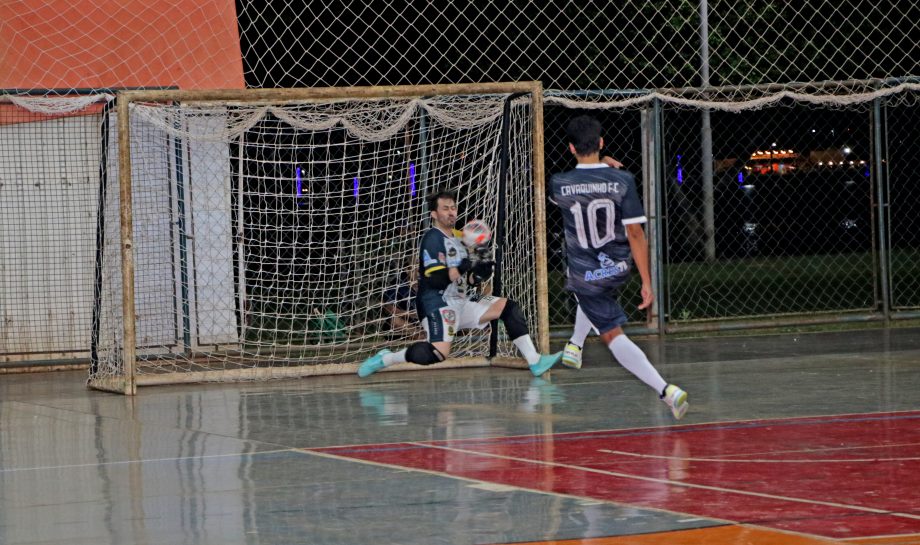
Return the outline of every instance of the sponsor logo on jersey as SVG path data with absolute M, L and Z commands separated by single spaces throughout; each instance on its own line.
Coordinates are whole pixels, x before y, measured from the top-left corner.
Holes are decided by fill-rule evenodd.
M 601 252 L 597 257 L 601 268 L 590 271 L 586 271 L 584 279 L 589 282 L 623 275 L 627 273 L 629 267 L 626 261 L 622 261 L 616 262 L 605 253 Z
M 457 255 L 457 251 L 456 248 L 452 247 L 448 250 L 447 256 L 452 258 L 456 256 Z
M 422 260 L 423 258 L 423 263 L 425 267 L 438 263 L 438 261 L 432 258 L 426 249 L 425 251 L 424 249 Z
M 444 308 L 440 310 L 442 321 L 447 325 L 449 330 L 452 330 L 453 326 L 456 321 L 456 314 L 454 310 L 448 308 Z

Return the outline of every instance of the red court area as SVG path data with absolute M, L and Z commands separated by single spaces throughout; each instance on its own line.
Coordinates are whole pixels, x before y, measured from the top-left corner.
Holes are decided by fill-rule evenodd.
M 751 421 L 608 431 L 436 442 L 387 444 L 315 449 L 328 454 L 530 489 L 591 498 L 833 538 L 860 538 L 920 533 L 920 411 Z

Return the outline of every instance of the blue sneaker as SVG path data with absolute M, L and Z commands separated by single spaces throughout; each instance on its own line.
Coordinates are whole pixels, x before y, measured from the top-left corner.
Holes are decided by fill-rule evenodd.
M 384 368 L 383 356 L 392 352 L 387 349 L 382 349 L 376 354 L 368 358 L 360 365 L 357 373 L 359 377 L 364 378 Z
M 531 371 L 534 376 L 539 377 L 561 360 L 562 356 L 562 352 L 558 352 L 550 355 L 541 355 L 539 361 L 529 366 Z

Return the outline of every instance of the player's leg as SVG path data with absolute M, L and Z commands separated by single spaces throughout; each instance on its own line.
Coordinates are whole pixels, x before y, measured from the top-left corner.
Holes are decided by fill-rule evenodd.
M 487 296 L 474 303 L 467 303 L 472 312 L 463 317 L 479 327 L 481 327 L 493 320 L 500 319 L 504 324 L 510 338 L 527 362 L 530 370 L 536 376 L 540 376 L 561 359 L 561 353 L 542 355 L 538 352 L 530 336 L 526 320 L 520 307 L 515 301 L 504 298 Z
M 425 302 L 426 314 L 422 324 L 428 335 L 427 340 L 414 343 L 404 349 L 394 352 L 385 348 L 363 362 L 359 368 L 358 376 L 365 377 L 390 366 L 407 362 L 422 365 L 429 365 L 443 361 L 449 356 L 453 335 L 456 328 L 457 309 L 453 308 L 439 298 Z
M 576 310 L 576 317 L 572 336 L 569 341 L 565 346 L 563 351 L 562 362 L 566 367 L 580 369 L 582 364 L 582 349 L 587 336 L 594 327 L 579 305 Z
M 669 405 L 675 418 L 682 418 L 688 407 L 686 392 L 674 385 L 669 385 L 651 363 L 642 350 L 625 335 L 621 326 L 627 322 L 627 318 L 617 299 L 615 291 L 602 295 L 581 298 L 580 305 L 588 319 L 599 329 L 601 341 L 605 343 L 612 354 L 621 365 L 650 387 Z
M 383 360 L 384 366 L 388 366 L 406 362 L 421 365 L 431 365 L 445 360 L 449 356 L 454 334 L 457 329 L 457 317 L 459 309 L 453 306 L 446 305 L 428 313 L 424 322 L 428 336 L 427 340 L 414 343 L 402 350 L 384 355 Z

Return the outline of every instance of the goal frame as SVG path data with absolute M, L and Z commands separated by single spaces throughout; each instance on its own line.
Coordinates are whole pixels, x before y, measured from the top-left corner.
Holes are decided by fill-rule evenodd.
M 309 102 L 343 99 L 419 98 L 437 95 L 512 94 L 528 94 L 531 98 L 533 210 L 534 216 L 534 246 L 536 322 L 535 343 L 541 352 L 549 351 L 548 274 L 546 251 L 546 206 L 543 123 L 543 87 L 540 81 L 523 82 L 405 86 L 378 86 L 277 89 L 183 90 L 127 90 L 118 92 L 116 102 L 118 135 L 120 230 L 120 246 L 123 322 L 122 376 L 90 377 L 88 385 L 96 389 L 135 396 L 138 386 L 200 382 L 218 379 L 224 381 L 251 380 L 351 373 L 356 371 L 358 363 L 313 364 L 279 367 L 137 375 L 135 284 L 132 195 L 130 106 L 135 103 L 152 102 L 180 102 L 185 104 L 286 103 Z M 466 357 L 439 364 L 439 367 L 496 365 L 500 366 L 523 367 L 514 357 Z

